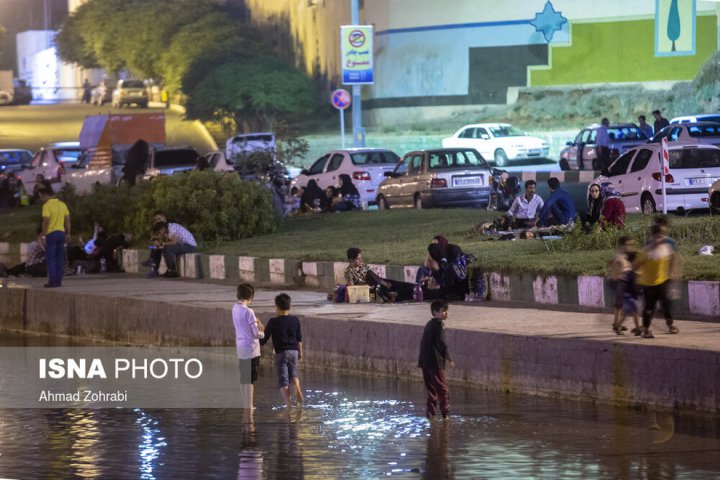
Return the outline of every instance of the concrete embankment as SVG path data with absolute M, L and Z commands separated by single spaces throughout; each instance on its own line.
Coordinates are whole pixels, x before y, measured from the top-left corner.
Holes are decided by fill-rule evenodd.
M 656 319 L 656 338 L 651 340 L 632 336 L 616 336 L 610 331 L 610 314 L 584 313 L 498 307 L 496 302 L 451 305 L 447 339 L 458 367 L 447 371 L 449 379 L 503 391 L 630 405 L 719 413 L 720 397 L 720 324 L 677 320 L 680 335 L 666 335 L 663 321 Z M 234 287 L 193 281 L 150 280 L 121 275 L 67 277 L 62 289 L 44 290 L 40 279 L 25 279 L 0 289 L 0 329 L 25 330 L 142 345 L 184 346 L 233 345 L 234 334 L 229 312 L 235 298 Z M 420 375 L 416 365 L 421 329 L 429 318 L 429 304 L 332 304 L 321 293 L 293 290 L 293 312 L 301 316 L 306 355 L 303 361 L 318 366 L 378 372 L 405 377 Z M 273 299 L 278 291 L 259 290 L 252 306 L 263 321 L 274 315 Z M 271 355 L 267 347 L 262 355 Z

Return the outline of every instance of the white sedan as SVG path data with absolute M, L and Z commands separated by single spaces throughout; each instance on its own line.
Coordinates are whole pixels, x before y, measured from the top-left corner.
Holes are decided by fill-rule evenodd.
M 309 169 L 303 171 L 293 181 L 293 185 L 304 188 L 310 180 L 315 180 L 320 188 L 324 189 L 330 186 L 339 186 L 339 176 L 344 173 L 350 176 L 361 197 L 361 201 L 366 205 L 375 203 L 377 194 L 377 188 L 386 179 L 385 172 L 390 172 L 394 170 L 400 158 L 397 154 L 389 150 L 374 148 L 352 148 L 341 150 L 331 151 L 314 162 Z
M 688 212 L 692 210 L 708 208 L 708 187 L 720 179 L 720 148 L 709 145 L 684 145 L 672 144 L 669 148 L 669 173 L 665 175 L 667 211 Z M 595 183 L 612 182 L 621 195 L 624 204 L 628 212 L 639 212 L 650 214 L 663 209 L 661 165 L 662 148 L 660 144 L 648 144 L 633 148 L 623 154 L 599 177 L 594 180 Z
M 688 122 L 684 123 L 672 124 L 662 129 L 654 135 L 650 142 L 655 143 L 661 142 L 662 138 L 666 138 L 669 143 L 674 142 L 688 144 L 708 144 L 720 146 L 720 123 L 710 122 Z
M 508 161 L 532 159 L 542 159 L 547 158 L 549 151 L 549 144 L 542 139 L 530 136 L 521 130 L 509 124 L 493 123 L 466 125 L 451 136 L 442 140 L 442 147 L 447 148 L 472 148 L 478 150 L 484 158 L 494 160 L 496 166 L 501 167 L 506 166 Z

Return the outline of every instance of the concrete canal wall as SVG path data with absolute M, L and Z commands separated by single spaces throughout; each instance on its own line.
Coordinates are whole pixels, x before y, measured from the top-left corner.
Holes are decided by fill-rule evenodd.
M 716 413 L 720 412 L 720 360 L 717 325 L 709 322 L 681 322 L 682 335 L 661 335 L 654 340 L 615 336 L 610 332 L 608 315 L 486 307 L 479 305 L 452 305 L 447 337 L 458 367 L 447 371 L 449 379 L 501 391 L 602 402 L 620 405 L 637 405 Z M 93 279 L 67 281 L 63 288 L 50 291 L 39 288 L 0 288 L 0 328 L 58 334 L 138 345 L 187 346 L 232 346 L 234 334 L 229 314 L 234 287 L 197 282 L 149 280 L 119 276 L 103 280 L 97 276 Z M 407 377 L 418 376 L 417 361 L 419 340 L 429 315 L 427 304 L 380 305 L 376 304 L 334 304 L 323 300 L 323 293 L 295 291 L 293 312 L 302 318 L 306 364 Z M 274 315 L 272 300 L 277 291 L 259 291 L 253 306 L 263 321 Z M 272 352 L 266 347 L 263 354 L 267 362 Z
M 306 262 L 290 259 L 204 254 L 187 254 L 181 258 L 179 269 L 182 278 L 224 281 L 244 281 L 279 286 L 293 285 L 331 291 L 337 283 L 344 283 L 343 274 L 347 262 Z M 521 273 L 484 272 L 486 290 L 485 298 L 502 302 L 518 302 L 548 306 L 578 307 L 603 309 L 612 305 L 612 293 L 604 276 L 579 276 L 539 275 Z M 675 313 L 680 316 L 689 315 L 720 321 L 720 281 L 684 281 L 679 284 L 680 297 L 675 303 Z M 414 283 L 418 266 L 370 264 L 371 268 L 382 277 Z M 139 263 L 147 257 L 147 251 L 129 249 L 122 252 L 122 263 L 127 273 L 139 273 L 149 271 Z M 14 244 L 0 243 L 0 261 L 11 262 L 24 258 L 28 244 Z

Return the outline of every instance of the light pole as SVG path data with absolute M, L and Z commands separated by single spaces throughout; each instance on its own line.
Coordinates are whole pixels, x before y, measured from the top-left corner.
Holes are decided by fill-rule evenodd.
M 361 85 L 352 85 L 352 101 L 351 105 L 352 109 L 353 141 L 353 145 L 356 147 L 365 147 L 365 130 L 362 125 Z M 359 25 L 359 0 L 351 0 L 351 21 L 352 25 Z

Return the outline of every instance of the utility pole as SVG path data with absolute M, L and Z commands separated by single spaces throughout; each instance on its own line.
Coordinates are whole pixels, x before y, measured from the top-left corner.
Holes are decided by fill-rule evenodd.
M 352 85 L 352 104 L 351 102 L 352 111 L 353 139 L 354 137 L 353 145 L 356 147 L 365 147 L 365 130 L 362 126 L 362 114 L 361 85 Z M 359 0 L 351 0 L 351 21 L 352 25 L 359 25 Z

